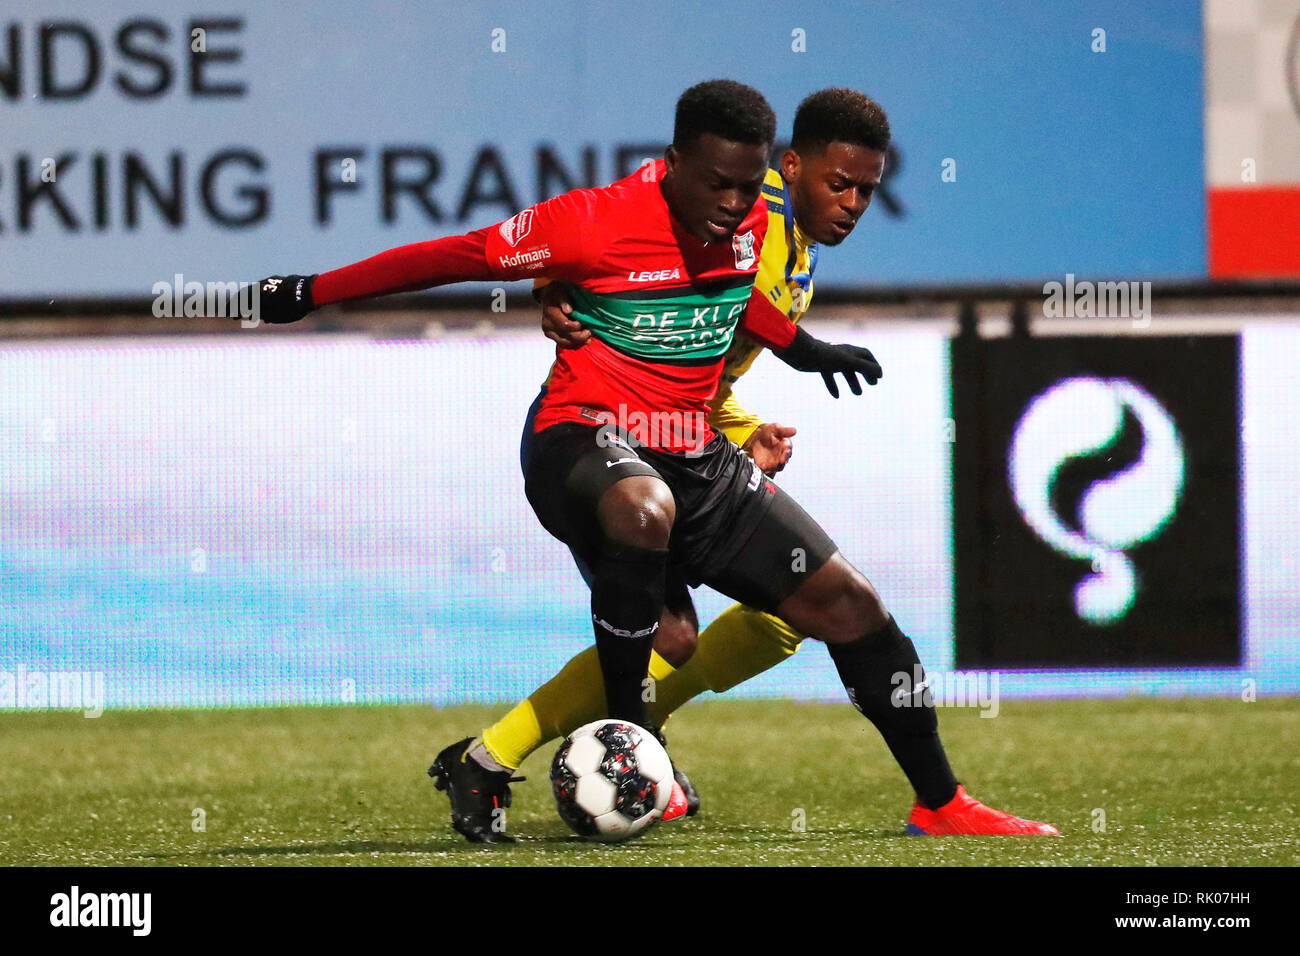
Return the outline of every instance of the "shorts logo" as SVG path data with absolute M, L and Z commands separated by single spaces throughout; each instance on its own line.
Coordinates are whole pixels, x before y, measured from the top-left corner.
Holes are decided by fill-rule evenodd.
M 752 230 L 742 234 L 737 234 L 732 237 L 732 244 L 735 257 L 735 265 L 738 270 L 746 270 L 752 267 L 757 260 L 754 253 L 755 239 Z
M 500 225 L 499 231 L 503 239 L 512 247 L 517 246 L 520 241 L 528 235 L 533 224 L 534 212 L 531 208 L 518 213 Z
M 607 424 L 598 431 L 596 438 L 598 447 L 607 447 L 611 446 L 624 449 L 630 452 L 634 452 L 632 446 L 623 438 L 616 433 Z M 636 459 L 621 459 L 624 460 L 638 460 Z

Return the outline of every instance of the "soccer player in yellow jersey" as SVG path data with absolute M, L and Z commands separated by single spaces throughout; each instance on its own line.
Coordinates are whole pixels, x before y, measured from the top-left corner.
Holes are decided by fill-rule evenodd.
M 796 324 L 810 308 L 819 245 L 835 246 L 848 236 L 867 209 L 884 170 L 890 128 L 883 110 L 865 95 L 841 87 L 810 94 L 797 109 L 791 146 L 782 155 L 780 169 L 769 169 L 762 190 L 769 209 L 769 226 L 761 252 L 755 288 Z M 680 706 L 705 690 L 722 693 L 795 654 L 804 636 L 771 614 L 736 603 L 700 633 L 695 618 L 664 611 L 649 668 L 648 712 L 656 730 Z M 595 646 L 573 657 L 558 673 L 469 745 L 467 756 L 489 771 L 514 771 L 536 748 L 606 714 L 606 699 Z M 790 461 L 794 428 L 768 422 L 740 406 L 732 386 L 750 367 L 763 346 L 737 334 L 727 354 L 710 421 L 771 477 Z M 917 804 L 909 820 L 908 833 L 1056 833 L 1050 825 L 1025 821 L 974 801 L 958 786 L 958 795 L 937 811 Z M 592 334 L 571 318 L 571 305 L 560 286 L 543 289 L 543 330 L 562 348 L 581 348 Z M 676 772 L 685 798 L 672 804 L 664 819 L 695 813 L 700 799 L 683 773 Z M 910 779 L 929 758 L 900 752 L 890 745 Z M 828 389 L 839 398 L 836 380 L 825 374 Z M 847 377 L 853 392 L 862 393 L 855 377 Z

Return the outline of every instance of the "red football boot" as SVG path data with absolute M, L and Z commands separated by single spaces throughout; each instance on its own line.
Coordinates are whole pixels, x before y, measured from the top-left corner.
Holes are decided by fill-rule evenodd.
M 663 813 L 661 820 L 665 822 L 683 818 L 688 815 L 688 802 L 685 792 L 679 783 L 675 779 L 672 784 L 672 790 L 670 799 Z
M 953 799 L 937 810 L 931 810 L 918 803 L 913 807 L 905 831 L 910 835 L 1059 835 L 1059 831 L 1050 824 L 1026 820 L 987 806 L 974 799 L 959 785 Z
M 666 822 L 696 815 L 699 810 L 701 801 L 698 793 L 687 775 L 675 767 L 673 773 L 674 778 L 669 802 L 665 808 L 661 821 Z M 667 742 L 661 730 L 655 730 L 654 735 L 661 745 L 667 748 Z

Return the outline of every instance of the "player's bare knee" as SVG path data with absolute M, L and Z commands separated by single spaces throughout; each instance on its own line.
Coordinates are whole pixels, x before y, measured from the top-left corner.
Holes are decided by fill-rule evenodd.
M 879 630 L 888 622 L 889 614 L 876 591 L 863 576 L 855 572 L 852 576 L 846 579 L 842 590 L 833 599 L 826 602 L 822 609 L 821 633 L 825 635 L 824 640 L 837 643 L 852 641 Z
M 598 508 L 598 515 L 605 537 L 617 542 L 644 548 L 667 548 L 675 517 L 675 503 L 671 492 L 663 481 L 649 476 L 637 476 L 614 483 L 601 497 Z
M 781 607 L 781 616 L 795 629 L 831 643 L 841 643 L 855 640 L 882 627 L 888 622 L 889 614 L 871 583 L 838 553 Z
M 851 615 L 858 629 L 857 636 L 878 631 L 888 623 L 890 615 L 873 586 L 863 576 L 857 574 L 859 581 L 853 587 L 851 600 L 853 604 Z

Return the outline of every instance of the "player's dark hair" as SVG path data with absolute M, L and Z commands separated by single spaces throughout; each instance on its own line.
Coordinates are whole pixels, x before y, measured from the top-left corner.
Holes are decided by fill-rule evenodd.
M 800 152 L 815 152 L 823 149 L 832 142 L 843 142 L 882 151 L 887 150 L 890 139 L 890 130 L 885 112 L 877 103 L 862 93 L 846 88 L 828 88 L 816 92 L 805 98 L 799 106 L 795 116 L 791 147 Z
M 729 141 L 752 144 L 773 143 L 777 124 L 775 114 L 762 94 L 753 88 L 731 80 L 713 80 L 696 84 L 685 91 L 677 101 L 673 143 L 679 149 L 687 147 L 702 135 L 710 133 Z

